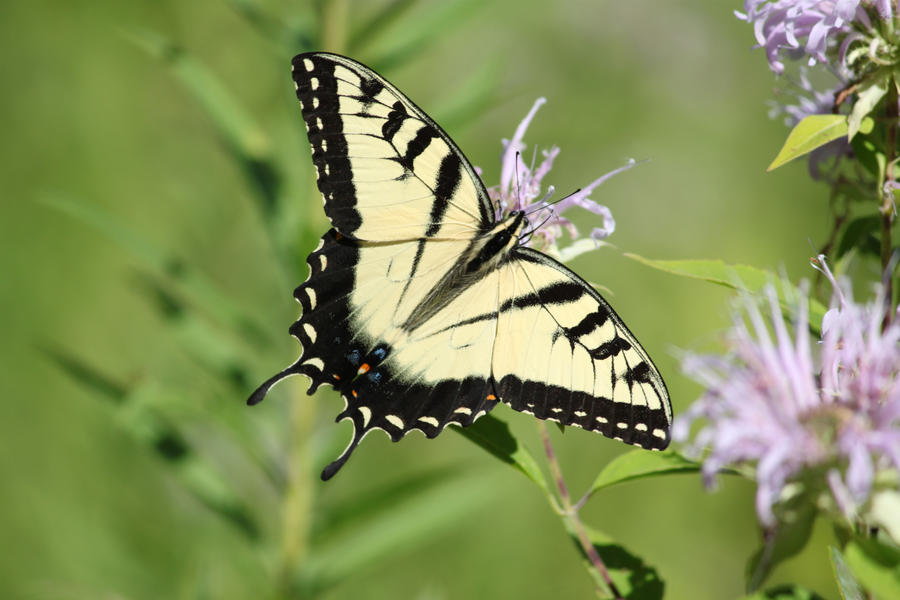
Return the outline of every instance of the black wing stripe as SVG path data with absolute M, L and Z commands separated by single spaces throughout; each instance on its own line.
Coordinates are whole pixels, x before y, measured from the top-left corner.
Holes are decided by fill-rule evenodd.
M 435 198 L 430 216 L 430 224 L 425 236 L 432 237 L 439 231 L 441 221 L 450 204 L 450 200 L 458 187 L 462 176 L 460 158 L 451 152 L 442 159 L 435 187 Z

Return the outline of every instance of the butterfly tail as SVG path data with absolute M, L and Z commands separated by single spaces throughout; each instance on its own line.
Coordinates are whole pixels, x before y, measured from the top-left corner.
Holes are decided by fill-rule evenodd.
M 265 397 L 270 389 L 277 383 L 290 376 L 300 373 L 299 365 L 295 363 L 271 377 L 259 386 L 250 396 L 247 401 L 247 405 L 252 406 L 261 402 Z
M 324 468 L 321 474 L 321 479 L 324 481 L 331 479 L 346 462 L 359 443 L 369 430 L 361 430 L 355 428 L 353 437 L 348 445 L 338 458 Z

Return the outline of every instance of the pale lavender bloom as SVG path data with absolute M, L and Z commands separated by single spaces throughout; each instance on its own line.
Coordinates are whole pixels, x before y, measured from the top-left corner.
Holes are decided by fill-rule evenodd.
M 881 297 L 869 305 L 853 304 L 848 292 L 836 283 L 820 256 L 822 267 L 834 285 L 833 307 L 824 318 L 819 361 L 815 361 L 810 335 L 806 298 L 797 302 L 794 330 L 788 331 L 774 288 L 765 291 L 771 325 L 771 331 L 756 303 L 744 298 L 744 315 L 736 314 L 726 356 L 688 356 L 683 363 L 684 370 L 707 389 L 700 398 L 675 424 L 673 438 L 687 441 L 692 424 L 700 417 L 706 420 L 688 448 L 695 453 L 710 448 L 703 465 L 704 478 L 710 486 L 716 473 L 726 467 L 755 463 L 757 484 L 756 510 L 761 523 L 768 528 L 776 524 L 774 508 L 781 498 L 787 484 L 824 467 L 827 483 L 838 506 L 850 517 L 870 498 L 876 470 L 890 465 L 900 470 L 900 320 L 881 330 L 884 313 Z
M 541 161 L 536 165 L 536 151 L 529 164 L 524 160 L 522 154 L 526 147 L 523 141 L 527 129 L 540 106 L 547 101 L 540 97 L 517 128 L 511 140 L 503 140 L 504 149 L 501 158 L 501 171 L 500 184 L 487 189 L 495 205 L 498 219 L 502 219 L 512 211 L 521 210 L 525 212 L 533 233 L 525 244 L 558 253 L 557 242 L 565 229 L 573 242 L 579 237 L 579 232 L 572 222 L 560 214 L 575 205 L 602 217 L 602 226 L 594 228 L 590 235 L 591 240 L 598 241 L 611 235 L 615 228 L 615 222 L 608 208 L 588 198 L 592 191 L 610 177 L 635 165 L 633 161 L 598 178 L 582 189 L 554 204 L 547 202 L 556 190 L 552 185 L 543 190 L 543 180 L 549 172 L 560 150 L 555 146 L 541 152 Z M 577 253 L 569 252 L 566 258 L 570 258 Z
M 765 48 L 771 70 L 779 74 L 784 72 L 785 65 L 782 61 L 782 54 L 786 52 L 790 55 L 807 55 L 810 66 L 816 62 L 829 63 L 827 53 L 834 48 L 838 48 L 838 61 L 831 67 L 838 68 L 842 67 L 850 42 L 866 39 L 856 31 L 873 29 L 872 16 L 883 21 L 891 20 L 894 15 L 894 6 L 890 0 L 745 0 L 743 13 L 735 11 L 736 17 L 753 25 L 755 36 L 760 46 Z

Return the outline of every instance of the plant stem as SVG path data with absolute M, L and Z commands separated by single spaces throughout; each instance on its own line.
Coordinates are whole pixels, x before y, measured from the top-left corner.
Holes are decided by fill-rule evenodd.
M 331 52 L 342 53 L 346 52 L 347 32 L 347 24 L 349 11 L 347 0 L 321 0 L 319 4 L 319 26 L 321 45 L 321 49 Z
M 568 489 L 562 474 L 561 468 L 544 421 L 537 420 L 537 424 L 543 443 L 549 467 L 558 489 L 562 508 L 561 515 L 564 520 L 566 527 L 578 540 L 584 553 L 588 559 L 590 564 L 589 569 L 598 587 L 598 591 L 603 592 L 600 581 L 604 583 L 609 592 L 615 600 L 622 600 L 622 596 L 614 583 L 611 579 L 603 561 L 590 539 L 578 513 L 579 506 L 573 506 Z
M 296 393 L 296 397 L 290 405 L 289 428 L 286 447 L 287 465 L 287 484 L 282 503 L 282 527 L 283 533 L 279 571 L 282 593 L 284 598 L 300 598 L 302 594 L 297 585 L 299 571 L 307 555 L 310 525 L 309 517 L 312 513 L 313 496 L 311 454 L 310 450 L 316 403 L 304 394 Z
M 887 272 L 890 265 L 893 250 L 892 231 L 894 216 L 894 196 L 891 184 L 896 180 L 894 173 L 897 150 L 898 118 L 898 96 L 896 86 L 890 85 L 886 96 L 885 115 L 886 119 L 885 148 L 886 157 L 885 181 L 880 183 L 879 196 L 881 203 L 880 209 L 882 221 L 881 232 L 881 257 L 882 271 L 885 275 L 885 296 L 886 308 L 885 327 L 890 323 L 893 294 L 892 285 L 893 275 Z

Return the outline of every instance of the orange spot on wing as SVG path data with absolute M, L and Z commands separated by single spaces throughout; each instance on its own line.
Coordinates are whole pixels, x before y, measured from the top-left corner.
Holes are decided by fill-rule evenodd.
M 493 394 L 488 394 L 486 398 L 488 400 L 492 400 L 490 401 L 496 400 L 496 396 Z
M 356 390 L 352 390 L 351 392 L 353 397 L 356 398 L 358 395 Z
M 340 381 L 341 378 L 340 377 L 338 374 L 333 374 L 333 378 L 338 381 Z
M 359 367 L 358 374 L 363 374 L 369 371 L 371 367 L 368 363 L 364 363 Z

